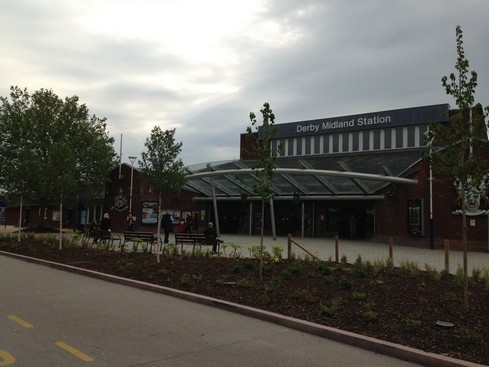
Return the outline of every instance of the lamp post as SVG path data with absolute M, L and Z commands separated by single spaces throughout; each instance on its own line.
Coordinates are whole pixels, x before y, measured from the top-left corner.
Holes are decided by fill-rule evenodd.
M 131 171 L 130 190 L 130 194 L 129 207 L 129 211 L 131 214 L 132 216 L 132 204 L 133 186 L 133 181 L 134 163 L 138 157 L 135 156 L 130 156 L 128 157 L 131 163 Z

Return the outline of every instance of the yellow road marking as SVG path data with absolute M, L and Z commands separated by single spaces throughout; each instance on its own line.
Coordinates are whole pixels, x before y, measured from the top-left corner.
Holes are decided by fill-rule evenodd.
M 61 341 L 55 343 L 57 346 L 72 354 L 86 362 L 91 362 L 95 359 L 87 355 L 65 343 Z
M 15 363 L 15 357 L 12 356 L 12 355 L 5 351 L 4 350 L 0 350 L 0 366 L 7 366 Z
M 22 319 L 14 315 L 9 315 L 8 317 L 12 320 L 25 327 L 26 328 L 33 328 L 33 325 Z

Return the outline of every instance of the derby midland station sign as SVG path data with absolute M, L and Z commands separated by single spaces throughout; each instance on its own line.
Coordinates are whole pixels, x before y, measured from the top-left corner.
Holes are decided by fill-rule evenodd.
M 372 117 L 362 117 L 354 118 L 345 121 L 339 120 L 330 121 L 326 120 L 321 123 L 317 122 L 303 125 L 298 123 L 296 127 L 296 133 L 307 132 L 311 132 L 316 133 L 322 130 L 340 129 L 349 128 L 359 127 L 367 125 L 387 124 L 391 123 L 391 115 L 383 116 L 379 116 L 377 115 Z
M 366 130 L 382 128 L 389 128 L 403 126 L 428 124 L 431 122 L 442 122 L 448 120 L 449 104 L 436 105 L 377 112 L 339 117 L 280 124 L 275 125 L 276 129 L 275 139 L 311 135 L 318 135 L 359 130 Z

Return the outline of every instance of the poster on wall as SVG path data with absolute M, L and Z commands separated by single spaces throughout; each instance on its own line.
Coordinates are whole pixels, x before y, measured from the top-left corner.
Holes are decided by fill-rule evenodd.
M 141 219 L 141 223 L 144 224 L 154 225 L 157 224 L 158 218 L 158 202 L 156 201 L 142 201 Z

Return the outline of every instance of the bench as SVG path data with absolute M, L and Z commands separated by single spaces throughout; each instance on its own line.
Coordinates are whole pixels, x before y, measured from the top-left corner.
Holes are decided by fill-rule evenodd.
M 212 246 L 216 245 L 217 253 L 221 252 L 220 251 L 220 244 L 224 241 L 217 239 L 217 236 L 207 236 L 201 233 L 193 233 L 195 234 L 187 233 L 175 233 L 175 241 L 176 245 L 181 245 L 181 252 L 183 252 L 183 245 L 193 245 L 192 251 L 192 255 L 194 253 L 196 245 L 201 246 Z
M 128 231 L 124 231 L 124 241 L 122 245 L 123 246 L 128 242 L 132 242 L 133 246 L 133 251 L 137 251 L 138 245 L 141 243 L 145 243 L 147 249 L 148 245 L 151 251 L 154 244 L 160 244 L 160 251 L 161 249 L 161 240 L 162 239 L 150 232 Z
M 119 247 L 120 245 L 121 239 L 118 235 L 110 233 L 112 232 L 108 230 L 94 229 L 96 230 L 92 230 L 89 234 L 93 239 L 93 244 L 95 244 L 99 243 L 101 245 L 97 245 L 97 248 L 104 244 L 105 249 L 112 248 L 114 247 L 114 242 L 119 242 Z

